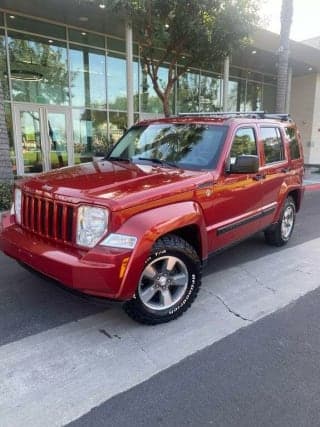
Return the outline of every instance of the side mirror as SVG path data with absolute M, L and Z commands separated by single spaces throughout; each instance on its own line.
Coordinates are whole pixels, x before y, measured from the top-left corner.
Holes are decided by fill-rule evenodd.
M 259 157 L 255 155 L 242 155 L 237 157 L 234 164 L 230 165 L 229 173 L 247 174 L 252 173 L 257 173 L 259 169 Z

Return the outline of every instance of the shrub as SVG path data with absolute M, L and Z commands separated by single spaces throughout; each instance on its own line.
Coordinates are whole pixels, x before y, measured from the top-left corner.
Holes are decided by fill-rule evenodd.
M 5 210 L 7 210 L 11 208 L 12 200 L 12 193 L 13 187 L 12 183 L 6 182 L 0 182 L 0 211 Z

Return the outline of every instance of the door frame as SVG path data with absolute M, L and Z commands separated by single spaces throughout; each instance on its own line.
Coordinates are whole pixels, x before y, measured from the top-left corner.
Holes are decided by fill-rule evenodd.
M 48 113 L 60 113 L 65 114 L 68 163 L 69 166 L 74 164 L 74 151 L 72 133 L 72 128 L 70 125 L 72 122 L 70 107 L 64 106 L 48 105 L 44 104 L 15 102 L 13 105 L 13 114 L 12 112 L 13 120 L 14 142 L 16 156 L 17 172 L 17 176 L 34 175 L 31 173 L 25 173 L 24 168 L 23 154 L 21 140 L 22 142 L 22 136 L 20 120 L 20 111 L 35 111 L 39 112 L 40 124 L 39 131 L 40 129 L 40 137 L 43 153 L 43 171 L 50 171 L 50 146 L 48 124 Z

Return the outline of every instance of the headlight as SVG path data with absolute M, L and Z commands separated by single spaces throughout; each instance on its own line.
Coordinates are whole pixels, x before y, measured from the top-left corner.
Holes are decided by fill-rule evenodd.
M 108 226 L 108 210 L 103 208 L 94 207 L 88 206 L 80 206 L 78 210 L 77 225 L 77 244 L 83 246 L 90 247 L 94 247 L 96 244 L 106 231 Z
M 19 224 L 21 224 L 21 213 L 22 197 L 22 193 L 20 189 L 16 188 L 14 194 L 14 210 L 16 222 Z

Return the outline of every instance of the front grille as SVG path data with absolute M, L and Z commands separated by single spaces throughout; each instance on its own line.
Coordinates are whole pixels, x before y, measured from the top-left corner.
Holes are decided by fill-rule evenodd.
M 22 226 L 33 233 L 60 241 L 72 243 L 74 239 L 74 208 L 67 204 L 27 194 L 23 194 L 22 203 Z

